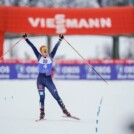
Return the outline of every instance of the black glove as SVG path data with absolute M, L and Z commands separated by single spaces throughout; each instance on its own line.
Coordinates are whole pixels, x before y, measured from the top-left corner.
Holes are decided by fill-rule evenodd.
M 27 36 L 26 32 L 25 34 L 22 35 L 23 38 L 26 38 Z
M 59 36 L 59 40 L 62 41 L 64 39 L 64 35 L 60 34 Z

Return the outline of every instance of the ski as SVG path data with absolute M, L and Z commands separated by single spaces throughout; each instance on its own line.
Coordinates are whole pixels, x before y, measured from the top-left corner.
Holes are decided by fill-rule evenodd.
M 63 116 L 61 117 L 71 118 L 76 120 L 80 120 L 81 119 L 77 117 L 70 115 L 72 116 Z
M 69 116 L 63 116 L 61 117 L 74 119 L 76 120 L 80 120 L 81 119 L 75 116 L 71 116 L 73 115 Z M 41 121 L 45 121 L 47 119 L 38 119 L 34 121 L 38 122 Z
M 37 122 L 47 120 L 45 119 L 36 119 L 38 120 L 34 120 Z

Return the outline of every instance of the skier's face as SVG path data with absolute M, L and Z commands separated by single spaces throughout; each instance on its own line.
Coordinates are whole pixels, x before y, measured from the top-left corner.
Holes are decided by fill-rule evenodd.
M 48 51 L 46 47 L 42 47 L 41 51 L 40 49 L 42 56 L 44 56 L 44 57 L 48 55 Z

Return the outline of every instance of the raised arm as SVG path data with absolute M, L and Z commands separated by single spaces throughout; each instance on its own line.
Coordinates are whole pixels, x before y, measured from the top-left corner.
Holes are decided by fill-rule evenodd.
M 37 49 L 33 44 L 27 37 L 27 34 L 25 34 L 24 33 L 23 38 L 25 38 L 26 43 L 27 42 L 34 52 L 34 53 L 36 56 L 38 60 L 40 60 L 38 59 L 42 56 L 41 55 L 38 51 Z
M 59 40 L 55 45 L 53 49 L 50 54 L 50 57 L 53 58 L 54 58 L 55 55 L 59 46 L 61 42 L 64 37 L 63 35 L 59 35 Z

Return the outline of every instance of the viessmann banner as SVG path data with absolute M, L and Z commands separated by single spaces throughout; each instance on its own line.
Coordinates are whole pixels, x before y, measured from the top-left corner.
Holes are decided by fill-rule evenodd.
M 61 79 L 65 80 L 65 79 L 69 80 L 73 79 L 74 80 L 101 80 L 99 76 L 90 68 L 85 64 L 57 64 L 55 67 L 55 71 L 54 78 L 57 79 Z M 28 80 L 32 79 L 36 79 L 38 74 L 38 68 L 37 64 L 0 64 L 0 80 L 2 80 L 9 79 L 7 80 L 13 79 Z M 92 65 L 96 70 L 104 79 L 109 80 L 134 80 L 134 63 L 132 64 L 126 64 L 122 63 L 124 64 L 92 64 Z
M 97 8 L 99 9 L 93 8 L 82 8 L 84 9 L 78 8 L 39 8 L 17 7 L 2 7 L 1 5 L 0 10 L 0 31 L 18 33 L 22 33 L 27 32 L 25 33 L 44 34 L 48 34 L 52 35 L 59 34 L 98 34 L 96 35 L 103 34 L 113 35 L 118 34 L 134 34 L 134 7 L 106 8 Z

